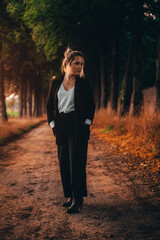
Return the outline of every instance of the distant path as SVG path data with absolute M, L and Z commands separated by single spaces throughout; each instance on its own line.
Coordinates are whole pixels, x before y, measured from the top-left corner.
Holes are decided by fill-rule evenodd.
M 107 146 L 92 133 L 89 145 L 87 171 L 88 197 L 84 199 L 84 207 L 81 213 L 70 215 L 66 214 L 66 209 L 61 206 L 64 200 L 60 178 L 56 145 L 51 130 L 46 123 L 24 135 L 24 137 L 3 147 L 0 147 L 0 239 L 11 240 L 34 240 L 38 239 L 43 240 L 48 239 L 52 240 L 57 239 L 61 240 L 65 239 L 72 240 L 97 239 L 101 240 L 106 239 L 113 239 L 118 240 L 129 239 L 160 240 L 160 210 L 158 206 L 158 199 L 146 183 L 144 184 L 139 176 L 140 172 L 136 170 L 131 171 L 128 167 L 126 160 L 122 156 L 113 155 L 113 150 L 111 145 Z

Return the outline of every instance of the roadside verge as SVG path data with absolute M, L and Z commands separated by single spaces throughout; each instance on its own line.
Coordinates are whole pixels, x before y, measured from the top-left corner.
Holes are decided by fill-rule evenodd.
M 0 125 L 0 146 L 7 144 L 7 143 L 16 139 L 21 136 L 25 133 L 36 127 L 45 122 L 46 122 L 46 117 L 45 115 L 43 116 L 38 118 L 16 119 L 13 118 L 9 119 L 9 121 L 5 123 L 1 122 Z

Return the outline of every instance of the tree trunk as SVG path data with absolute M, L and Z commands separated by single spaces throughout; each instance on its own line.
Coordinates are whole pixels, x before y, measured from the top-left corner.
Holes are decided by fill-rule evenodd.
M 89 73 L 89 76 L 92 90 L 95 102 L 96 102 L 96 84 L 94 76 L 94 73 L 92 69 L 91 69 Z
M 33 92 L 34 98 L 34 105 L 33 112 L 33 116 L 36 116 L 36 90 L 34 88 L 34 94 Z
M 43 92 L 42 101 L 42 114 L 46 113 L 46 101 L 47 97 L 45 93 L 46 92 Z
M 100 105 L 101 93 L 100 78 L 99 79 L 98 69 L 96 65 L 94 73 L 95 85 L 95 89 L 96 103 L 96 109 L 100 109 Z
M 0 64 L 0 96 L 1 100 L 0 98 L 1 104 L 1 120 L 3 121 L 7 121 L 8 119 L 6 111 L 5 97 L 4 92 L 4 65 L 2 60 L 0 60 L 1 61 Z
M 125 114 L 129 112 L 130 105 L 132 92 L 133 86 L 133 75 L 132 71 L 133 61 L 132 45 L 132 43 L 130 47 L 127 60 L 124 74 L 122 86 L 120 97 L 120 116 L 124 116 Z
M 38 98 L 38 116 L 42 116 L 42 80 L 41 75 L 39 75 L 38 82 L 39 86 L 38 91 L 38 96 L 37 94 Z
M 31 117 L 32 115 L 32 83 L 31 79 L 27 78 L 27 115 Z
M 99 51 L 100 63 L 100 74 L 101 92 L 100 107 L 105 108 L 107 106 L 108 98 L 108 82 L 106 77 L 105 76 L 105 62 L 104 55 L 102 50 Z
M 34 96 L 34 100 L 35 98 L 34 103 L 35 101 L 34 108 L 34 116 L 37 117 L 42 116 L 42 96 L 41 91 L 42 93 L 41 78 L 39 74 L 36 77 L 35 83 Z
M 104 108 L 106 108 L 108 103 L 108 78 L 106 77 L 106 74 L 105 74 L 105 89 L 104 89 Z M 105 64 L 106 65 L 106 64 Z M 105 73 L 106 73 L 106 72 Z
M 133 113 L 131 114 L 136 115 L 140 115 L 141 111 L 141 107 L 143 103 L 142 84 L 142 49 L 143 29 L 143 14 L 144 16 L 143 7 L 143 2 L 142 0 L 136 1 L 138 0 L 134 0 L 133 3 L 133 49 Z
M 19 117 L 21 118 L 23 115 L 23 94 L 24 90 L 23 92 L 24 88 L 23 90 L 23 84 L 22 75 L 20 75 L 19 78 Z
M 156 79 L 155 83 L 156 91 L 156 105 L 155 109 L 156 111 L 160 111 L 160 35 L 159 37 L 158 44 L 157 53 L 156 68 Z
M 115 111 L 117 111 L 118 95 L 118 90 L 119 74 L 119 40 L 118 33 L 116 33 L 116 37 L 115 35 L 113 41 L 112 59 L 113 57 L 112 61 L 112 65 L 111 80 L 111 109 Z
M 24 100 L 24 106 L 23 104 L 24 108 L 23 111 L 25 116 L 27 116 L 27 80 L 24 76 L 23 78 L 23 82 L 24 92 L 24 97 L 23 102 Z
M 100 63 L 100 81 L 101 85 L 100 83 L 101 92 L 100 107 L 102 107 L 103 109 L 104 105 L 105 91 L 105 83 L 104 68 L 104 58 L 102 50 L 99 51 Z
M 41 86 L 38 92 L 38 116 L 42 116 L 42 89 Z
M 94 96 L 95 101 L 95 105 L 96 109 L 99 109 L 100 107 L 100 84 L 99 71 L 98 67 L 99 67 L 98 61 L 95 61 L 99 58 L 97 58 L 97 54 L 94 60 L 95 60 L 94 62 L 92 58 L 91 61 L 91 63 L 90 61 L 92 68 L 92 69 L 90 73 L 91 82 L 90 80 L 91 83 L 92 81 L 92 88 Z
M 34 93 L 34 116 L 37 117 L 38 115 L 38 96 L 37 89 L 35 86 Z

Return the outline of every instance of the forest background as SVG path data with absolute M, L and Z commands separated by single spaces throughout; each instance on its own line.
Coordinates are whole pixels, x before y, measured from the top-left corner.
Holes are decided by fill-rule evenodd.
M 64 0 L 51 1 L 53 0 L 20 0 L 18 1 L 2 0 L 0 8 L 0 50 L 1 110 L 1 116 L 2 120 L 7 120 L 5 101 L 5 96 L 9 96 L 13 93 L 18 94 L 19 100 L 19 116 L 41 116 L 45 111 L 45 106 L 50 80 L 52 76 L 60 77 L 61 71 L 60 67 L 64 51 L 68 45 L 73 49 L 79 49 L 84 53 L 85 59 L 85 72 L 86 78 L 90 81 L 94 94 L 97 109 L 107 107 L 108 101 L 110 101 L 112 110 L 117 111 L 118 99 L 120 104 L 119 112 L 120 116 L 125 115 L 129 110 L 132 95 L 133 105 L 132 114 L 136 115 L 140 113 L 140 107 L 143 103 L 143 97 L 142 90 L 152 86 L 156 86 L 156 102 L 155 111 L 159 108 L 160 90 L 159 63 L 160 53 L 159 20 L 160 6 L 158 0 L 142 0 L 138 1 L 134 0 L 125 1 L 117 0 L 73 0 L 68 1 Z
M 25 130 L 26 131 L 44 118 L 37 119 L 46 113 L 46 102 L 50 81 L 61 76 L 61 64 L 64 52 L 68 46 L 74 50 L 81 50 L 85 57 L 85 75 L 92 87 L 97 110 L 93 130 L 105 140 L 113 142 L 125 152 L 132 152 L 146 161 L 151 160 L 156 163 L 156 172 L 159 173 L 160 141 L 160 72 L 159 68 L 160 62 L 160 29 L 159 25 L 160 15 L 160 5 L 158 0 L 73 0 L 0 0 L 0 114 L 1 118 L 0 127 L 0 141 L 4 142 L 5 138 L 14 133 L 19 135 Z M 144 90 L 152 87 L 154 91 L 150 95 L 150 102 L 154 102 L 154 106 L 146 111 L 144 107 Z M 9 115 L 19 117 L 15 122 Z M 14 107 L 17 102 L 16 114 Z M 31 117 L 33 120 L 25 120 Z M 9 118 L 8 125 L 5 124 Z M 20 130 L 21 124 L 23 131 Z

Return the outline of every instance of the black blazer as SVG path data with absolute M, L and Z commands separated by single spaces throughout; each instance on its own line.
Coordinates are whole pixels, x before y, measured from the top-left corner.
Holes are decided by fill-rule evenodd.
M 86 135 L 89 140 L 90 131 L 88 126 L 87 128 L 84 123 L 85 119 L 89 119 L 93 121 L 95 110 L 95 105 L 92 92 L 90 86 L 89 82 L 85 79 L 84 78 L 76 77 L 74 95 L 75 113 L 75 123 L 74 121 L 76 132 L 76 139 L 77 141 L 81 141 Z M 54 134 L 56 137 L 56 142 L 57 144 L 61 144 L 61 138 L 63 138 L 63 136 L 58 136 L 58 131 L 56 130 L 60 127 L 59 125 L 58 118 L 59 114 L 58 109 L 58 102 L 57 93 L 60 87 L 64 77 L 60 78 L 62 79 L 52 81 L 48 96 L 47 103 L 47 110 L 48 124 L 52 121 L 54 120 L 55 122 Z

